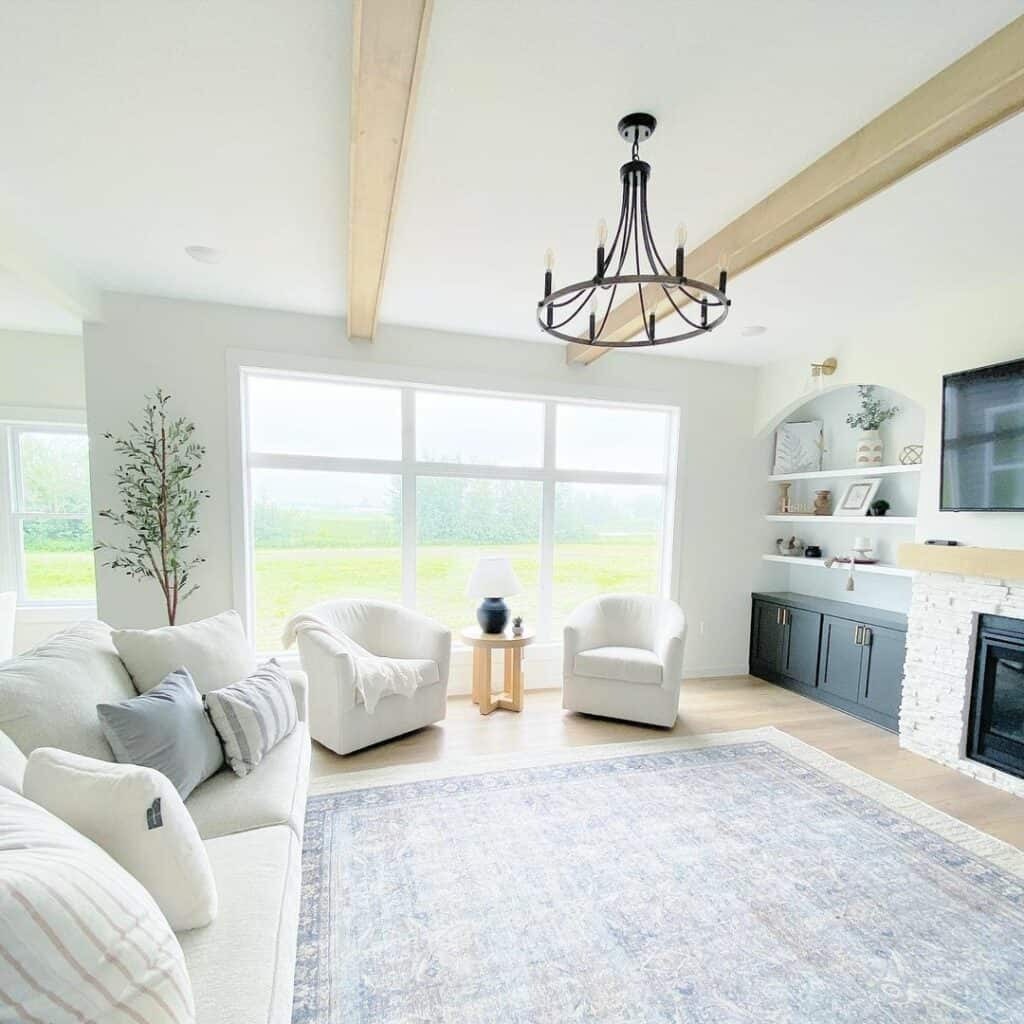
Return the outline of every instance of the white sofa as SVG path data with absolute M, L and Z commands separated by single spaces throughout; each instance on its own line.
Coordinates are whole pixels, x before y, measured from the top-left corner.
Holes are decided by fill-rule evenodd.
M 291 676 L 301 719 L 297 728 L 244 779 L 226 768 L 195 789 L 186 802 L 206 846 L 218 890 L 219 912 L 212 925 L 178 934 L 193 987 L 197 1024 L 290 1024 L 301 884 L 301 846 L 310 761 L 305 677 L 298 672 Z M 36 747 L 51 746 L 113 761 L 94 709 L 98 702 L 122 700 L 136 695 L 131 678 L 111 643 L 109 627 L 99 622 L 82 622 L 61 633 L 29 653 L 0 665 L 0 729 L 26 756 Z
M 339 599 L 317 604 L 293 620 L 302 665 L 309 678 L 309 718 L 311 737 L 338 754 L 346 754 L 443 720 L 446 714 L 451 645 L 451 633 L 445 627 L 424 616 L 394 604 L 375 600 Z M 382 697 L 370 714 L 356 685 L 358 659 L 345 641 L 348 637 L 375 659 L 402 660 L 402 668 L 415 678 L 415 690 L 408 695 L 391 693 Z
M 686 629 L 685 615 L 674 601 L 640 594 L 609 594 L 590 599 L 574 610 L 564 628 L 563 703 L 564 709 L 665 727 L 672 727 L 677 719 Z

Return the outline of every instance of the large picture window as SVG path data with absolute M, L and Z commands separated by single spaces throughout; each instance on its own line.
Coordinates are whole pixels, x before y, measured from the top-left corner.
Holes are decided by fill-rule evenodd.
M 336 597 L 373 597 L 414 607 L 456 631 L 474 622 L 475 601 L 464 594 L 469 575 L 481 554 L 508 554 L 524 591 L 508 602 L 546 640 L 557 639 L 567 614 L 584 598 L 609 591 L 660 593 L 668 590 L 677 418 L 672 409 L 561 400 L 247 370 L 242 372 L 245 414 L 244 457 L 247 480 L 249 618 L 258 649 L 279 650 L 282 627 L 290 615 L 318 601 Z
M 15 589 L 20 605 L 58 605 L 91 604 L 95 602 L 95 574 L 91 523 L 87 435 L 82 428 L 38 425 L 0 424 L 0 464 L 3 468 L 0 496 L 5 528 L 0 543 L 0 589 Z

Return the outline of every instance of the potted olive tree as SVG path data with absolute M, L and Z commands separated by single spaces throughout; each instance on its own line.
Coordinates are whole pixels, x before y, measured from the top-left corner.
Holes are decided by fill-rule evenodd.
M 105 566 L 122 571 L 135 580 L 150 579 L 157 581 L 163 595 L 168 623 L 174 626 L 179 605 L 198 589 L 191 579 L 194 568 L 206 560 L 190 551 L 191 542 L 199 534 L 198 515 L 201 498 L 209 498 L 209 492 L 194 486 L 193 477 L 201 467 L 205 448 L 194 440 L 195 424 L 183 417 L 171 418 L 167 408 L 170 397 L 159 390 L 147 398 L 140 424 L 130 423 L 130 433 L 125 437 L 104 434 L 124 461 L 116 468 L 115 477 L 121 508 L 100 510 L 99 516 L 122 528 L 127 536 L 123 543 L 100 541 L 95 548 L 111 554 Z

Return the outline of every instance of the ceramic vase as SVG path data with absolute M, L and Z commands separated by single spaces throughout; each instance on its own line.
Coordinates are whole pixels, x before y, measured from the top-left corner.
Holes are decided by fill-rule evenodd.
M 858 440 L 856 451 L 856 464 L 860 466 L 881 465 L 883 460 L 883 444 L 879 430 L 869 430 L 863 432 Z
M 814 515 L 825 516 L 831 515 L 832 510 L 831 505 L 831 490 L 817 490 L 815 494 L 813 505 Z

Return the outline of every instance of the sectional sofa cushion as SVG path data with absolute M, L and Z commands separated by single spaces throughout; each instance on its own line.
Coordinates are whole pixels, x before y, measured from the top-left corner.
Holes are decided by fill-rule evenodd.
M 24 794 L 100 846 L 147 889 L 175 932 L 207 926 L 217 915 L 217 894 L 207 853 L 194 822 L 171 782 L 162 773 L 143 766 L 114 764 L 49 748 L 38 748 L 30 755 L 24 778 Z
M 301 841 L 309 778 L 311 754 L 309 732 L 305 723 L 300 723 L 292 733 L 266 755 L 258 770 L 240 778 L 229 768 L 224 768 L 196 789 L 185 802 L 202 838 L 206 839 L 272 825 L 287 824 Z
M 111 641 L 109 627 L 99 622 L 83 621 L 64 630 L 25 654 L 0 664 L 0 729 L 27 755 L 38 746 L 50 746 L 105 760 L 113 760 L 113 755 L 101 728 L 95 709 L 98 702 L 123 700 L 137 695 L 132 682 Z
M 0 789 L 0 989 L 4 1019 L 65 1024 L 98 1021 L 108 1024 L 191 1024 L 196 1019 L 192 988 L 180 945 L 158 907 L 144 887 L 95 844 L 38 805 L 4 788 Z M 225 956 L 220 969 L 232 961 Z
M 169 673 L 182 666 L 188 670 L 200 693 L 236 682 L 249 676 L 256 668 L 255 657 L 246 639 L 238 612 L 228 611 L 205 619 L 183 625 L 169 626 L 148 630 L 115 629 L 112 634 L 113 643 L 131 676 L 139 693 L 144 693 L 161 682 Z
M 179 668 L 172 672 L 160 683 L 143 694 L 124 701 L 96 705 L 96 712 L 116 760 L 123 763 L 149 766 L 164 774 L 173 784 L 183 800 L 198 785 L 217 771 L 223 765 L 223 753 L 217 735 L 204 710 L 201 699 L 187 669 Z
M 27 760 L 25 756 L 9 737 L 0 731 L 0 785 L 17 793 L 21 793 L 24 773 Z
M 293 731 L 298 721 L 296 703 L 288 677 L 275 661 L 269 660 L 244 680 L 208 692 L 205 697 L 207 710 L 224 747 L 225 759 L 237 775 L 245 776 L 259 765 L 264 756 Z
M 206 843 L 220 898 L 220 914 L 209 927 L 184 933 L 179 938 L 195 994 L 197 1024 L 291 1024 L 301 882 L 301 843 L 292 830 L 285 826 L 272 826 L 215 838 Z M 303 1016 L 297 1008 L 295 1020 Z

